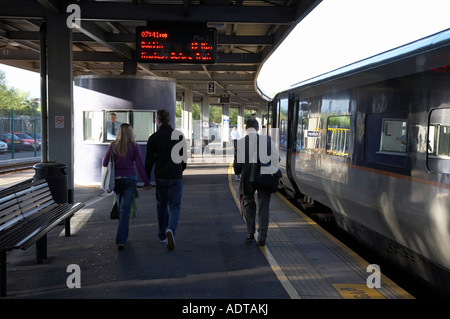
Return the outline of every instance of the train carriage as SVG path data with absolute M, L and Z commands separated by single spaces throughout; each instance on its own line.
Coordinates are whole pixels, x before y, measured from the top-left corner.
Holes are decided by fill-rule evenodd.
M 278 94 L 271 103 L 271 126 L 279 128 L 281 161 L 280 166 L 288 194 L 297 198 L 309 198 L 329 208 L 332 212 L 337 225 L 360 241 L 445 293 L 450 293 L 450 50 L 450 29 L 342 68 L 301 83 L 286 91 Z

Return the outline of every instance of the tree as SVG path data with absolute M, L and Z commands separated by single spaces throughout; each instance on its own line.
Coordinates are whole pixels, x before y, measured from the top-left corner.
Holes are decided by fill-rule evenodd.
M 7 83 L 6 74 L 0 70 L 0 111 L 3 113 L 9 113 L 13 108 L 16 115 L 32 115 L 35 108 L 34 104 L 29 98 L 29 93 L 23 91 L 16 88 L 12 88 L 8 87 Z

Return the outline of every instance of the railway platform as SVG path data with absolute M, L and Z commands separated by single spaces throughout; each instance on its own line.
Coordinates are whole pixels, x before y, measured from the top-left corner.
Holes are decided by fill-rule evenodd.
M 414 298 L 381 273 L 380 278 L 380 288 L 369 288 L 367 284 L 370 273 L 366 271 L 369 264 L 336 239 L 324 231 L 313 221 L 277 193 L 272 196 L 270 211 L 270 223 L 266 245 L 260 248 L 257 243 L 245 244 L 246 228 L 240 212 L 237 191 L 238 184 L 228 163 L 189 163 L 184 175 L 184 185 L 181 211 L 176 238 L 176 248 L 169 252 L 157 237 L 156 201 L 154 191 L 139 190 L 137 218 L 130 221 L 130 236 L 125 250 L 118 251 L 115 244 L 117 220 L 111 220 L 109 216 L 113 203 L 113 196 L 105 194 L 97 187 L 75 186 L 75 202 L 83 202 L 87 205 L 72 217 L 72 237 L 64 237 L 63 226 L 58 226 L 48 234 L 48 257 L 43 264 L 35 264 L 34 248 L 24 251 L 13 251 L 8 253 L 7 276 L 8 295 L 4 299 L 225 299 L 406 299 Z M 69 287 L 72 279 L 71 264 L 79 267 L 79 287 Z M 9 180 L 2 177 L 2 185 Z

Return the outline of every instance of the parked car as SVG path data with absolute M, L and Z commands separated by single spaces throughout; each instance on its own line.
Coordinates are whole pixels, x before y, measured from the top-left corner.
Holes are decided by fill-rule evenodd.
M 30 150 L 34 150 L 34 146 L 35 140 L 31 136 L 26 133 L 22 132 L 14 132 L 14 134 L 20 138 L 25 146 L 26 149 Z M 38 151 L 41 147 L 41 145 L 40 141 L 36 140 L 36 148 Z
M 12 151 L 12 135 L 11 133 L 3 132 L 5 133 L 0 133 L 0 141 L 7 143 L 8 149 L 10 151 Z M 14 145 L 14 151 L 20 151 L 25 149 L 25 147 L 20 138 L 15 135 L 13 135 Z
M 35 138 L 36 136 L 36 140 L 40 142 L 41 142 L 41 133 L 38 133 L 37 131 Z M 27 132 L 29 131 L 25 132 L 27 134 L 34 140 L 34 134 L 36 133 L 32 132 Z
M 6 143 L 2 141 L 0 141 L 0 153 L 4 153 L 7 152 L 8 148 L 8 147 L 7 143 Z

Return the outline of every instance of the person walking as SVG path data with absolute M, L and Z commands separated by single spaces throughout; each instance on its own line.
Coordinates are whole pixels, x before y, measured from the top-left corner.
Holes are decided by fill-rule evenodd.
M 148 177 L 150 178 L 153 167 L 156 185 L 157 216 L 158 218 L 158 236 L 161 242 L 166 244 L 167 250 L 172 251 L 175 247 L 175 233 L 177 229 L 180 212 L 183 184 L 182 174 L 186 167 L 187 156 L 186 149 L 186 144 L 184 136 L 181 132 L 173 129 L 170 125 L 170 113 L 166 110 L 157 110 L 157 120 L 158 130 L 149 137 L 147 144 L 147 149 L 145 163 L 145 169 Z
M 267 141 L 267 154 L 272 158 L 278 158 L 278 153 L 269 136 L 265 135 L 261 136 L 258 135 L 259 125 L 257 119 L 251 118 L 246 121 L 246 129 L 247 135 L 242 139 L 238 141 L 237 154 L 234 163 L 235 174 L 241 174 L 239 189 L 239 193 L 243 198 L 243 215 L 247 228 L 247 235 L 246 240 L 249 242 L 255 239 L 255 230 L 256 218 L 258 221 L 258 230 L 256 240 L 259 246 L 264 246 L 266 242 L 269 220 L 269 209 L 271 193 L 257 188 L 254 182 L 257 169 L 256 170 L 257 160 L 261 158 L 258 152 L 260 146 L 260 142 Z M 256 206 L 255 196 L 256 191 L 258 204 Z
M 151 188 L 149 179 L 147 177 L 141 151 L 139 145 L 135 142 L 133 129 L 130 124 L 124 123 L 119 126 L 116 140 L 112 142 L 108 148 L 105 156 L 103 160 L 103 166 L 107 167 L 110 159 L 110 153 L 113 152 L 115 166 L 115 182 L 114 193 L 118 208 L 118 215 L 119 223 L 116 238 L 116 244 L 119 250 L 125 249 L 125 244 L 128 238 L 129 228 L 129 221 L 132 201 L 137 187 L 137 177 L 136 168 L 144 183 L 144 190 L 150 190 Z

